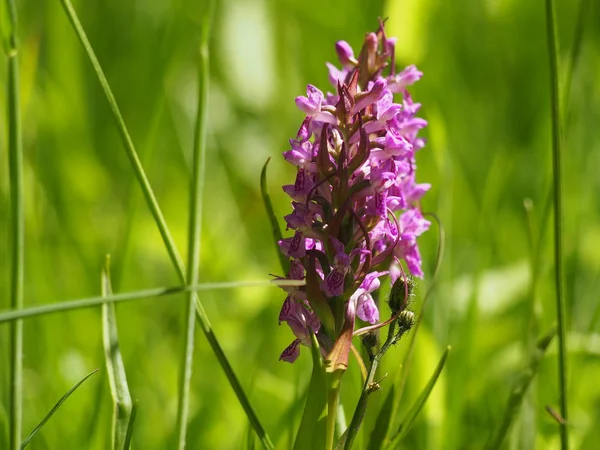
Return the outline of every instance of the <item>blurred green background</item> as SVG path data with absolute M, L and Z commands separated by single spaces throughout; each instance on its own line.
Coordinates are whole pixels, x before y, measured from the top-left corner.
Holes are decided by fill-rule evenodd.
M 552 252 L 549 84 L 544 2 L 398 0 L 388 2 L 292 0 L 218 1 L 211 47 L 210 123 L 200 274 L 201 281 L 264 279 L 280 270 L 259 191 L 260 168 L 270 156 L 269 185 L 278 215 L 290 213 L 289 201 L 279 186 L 293 182 L 294 170 L 280 157 L 304 116 L 293 104 L 309 82 L 329 91 L 325 61 L 335 62 L 334 42 L 344 38 L 358 51 L 365 33 L 376 28 L 378 17 L 389 17 L 387 34 L 398 37 L 398 65 L 417 64 L 425 77 L 410 90 L 430 125 L 425 131 L 429 143 L 419 155 L 419 181 L 433 183 L 422 208 L 438 213 L 446 230 L 446 250 L 439 279 L 427 308 L 403 405 L 406 409 L 424 386 L 447 343 L 453 348 L 440 382 L 405 443 L 405 448 L 480 449 L 502 416 L 511 387 L 527 365 L 536 338 L 551 327 L 555 313 Z M 104 254 L 112 255 L 114 289 L 119 292 L 178 284 L 178 279 L 137 185 L 99 83 L 58 1 L 19 0 L 26 195 L 26 305 L 35 305 L 98 295 Z M 170 227 L 185 259 L 189 175 L 196 99 L 196 59 L 203 3 L 177 0 L 82 0 L 73 2 L 110 83 Z M 570 86 L 564 85 L 564 238 L 568 324 L 570 420 L 573 448 L 592 449 L 600 440 L 600 319 L 598 297 L 600 290 L 600 89 L 600 5 L 592 0 L 578 27 L 580 1 L 558 0 L 561 80 L 569 78 L 569 65 L 575 62 Z M 109 449 L 112 407 L 102 352 L 100 309 L 91 309 L 25 320 L 24 433 L 28 433 L 68 388 L 94 367 L 102 369 L 72 396 L 30 444 L 31 449 Z M 203 292 L 201 297 L 218 337 L 277 448 L 289 448 L 302 408 L 301 396 L 309 377 L 311 364 L 306 350 L 294 366 L 277 360 L 293 334 L 276 323 L 284 293 L 272 287 Z M 121 344 L 131 391 L 139 406 L 132 445 L 139 449 L 172 448 L 175 431 L 178 373 L 183 346 L 184 296 L 123 304 L 117 307 Z M 243 448 L 249 424 L 201 332 L 197 333 L 188 448 L 225 449 Z M 513 449 L 558 448 L 558 427 L 544 409 L 546 404 L 558 409 L 556 346 L 553 342 L 505 444 Z M 0 310 L 9 306 L 8 185 L 5 119 L 0 127 Z M 6 442 L 8 327 L 0 324 L 0 442 Z M 437 245 L 436 226 L 420 239 L 427 277 L 419 286 L 415 310 L 431 280 Z M 360 390 L 360 375 L 354 366 L 344 379 L 343 401 L 349 418 Z M 389 353 L 381 370 L 383 393 L 399 368 L 406 342 Z M 383 394 L 374 394 L 356 448 L 365 448 Z M 6 86 L 6 61 L 0 62 L 0 82 Z M 523 205 L 526 199 L 532 206 L 529 222 Z

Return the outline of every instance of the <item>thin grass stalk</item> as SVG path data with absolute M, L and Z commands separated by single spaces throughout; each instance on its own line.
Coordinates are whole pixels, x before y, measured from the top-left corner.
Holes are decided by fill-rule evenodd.
M 188 234 L 188 280 L 190 285 L 198 284 L 199 279 L 200 253 L 201 248 L 202 198 L 205 176 L 206 144 L 208 103 L 209 87 L 209 41 L 211 24 L 215 1 L 211 0 L 205 8 L 199 47 L 198 87 L 198 98 L 192 164 L 192 176 L 190 188 L 189 223 Z M 190 290 L 186 307 L 186 324 L 185 339 L 179 390 L 177 418 L 178 448 L 183 450 L 186 445 L 187 425 L 188 421 L 190 389 L 193 365 L 193 356 L 195 344 L 195 292 Z
M 99 62 L 73 7 L 70 0 L 61 0 L 64 9 L 91 63 L 103 90 L 125 147 L 126 152 L 152 215 L 155 221 L 173 264 L 176 268 L 180 278 L 185 278 L 185 268 L 181 257 L 178 252 L 165 220 L 145 172 L 119 109 L 118 105 Z
M 100 369 L 95 369 L 86 375 L 66 392 L 57 402 L 32 431 L 23 441 L 19 448 L 21 450 L 25 448 L 28 444 L 40 431 L 43 427 L 48 421 L 58 410 L 67 399 L 86 381 Z
M 9 236 L 11 252 L 11 281 L 10 306 L 14 309 L 19 309 L 23 307 L 24 261 L 24 216 L 23 181 L 23 154 L 21 117 L 20 104 L 17 32 L 17 13 L 15 0 L 7 0 L 6 5 L 9 18 L 8 23 L 9 31 L 5 44 L 8 71 L 7 82 L 8 147 L 10 188 L 11 215 Z M 23 341 L 23 325 L 21 320 L 16 320 L 10 324 L 9 403 L 9 449 L 19 449 L 21 445 L 22 433 L 22 363 Z
M 446 362 L 448 356 L 451 349 L 451 345 L 448 345 L 430 379 L 419 396 L 408 411 L 403 419 L 396 435 L 392 438 L 390 442 L 385 448 L 390 450 L 398 448 L 400 443 L 405 437 L 425 404 L 437 382 Z
M 570 59 L 565 71 L 562 98 L 562 107 L 563 121 L 568 122 L 569 109 L 573 75 L 580 56 L 583 38 L 584 23 L 587 16 L 589 14 L 590 0 L 580 0 L 579 5 L 579 10 L 575 27 L 573 42 L 570 55 Z
M 394 399 L 394 405 L 392 409 L 392 415 L 389 423 L 393 424 L 395 420 L 408 378 L 414 352 L 417 335 L 425 315 L 425 309 L 438 279 L 445 248 L 445 231 L 442 223 L 438 216 L 434 213 L 426 213 L 426 216 L 432 217 L 438 226 L 438 246 L 436 256 L 436 262 L 430 284 L 424 296 L 421 307 L 421 311 L 413 328 L 407 350 L 401 366 L 399 387 Z M 387 437 L 384 441 L 387 442 Z
M 69 19 L 93 66 L 111 109 L 114 118 L 125 145 L 126 151 L 151 212 L 154 218 L 174 266 L 182 283 L 187 285 L 187 275 L 180 255 L 176 247 L 142 166 L 113 94 L 100 65 L 76 14 L 69 0 L 60 0 Z M 210 345 L 240 403 L 263 444 L 267 448 L 273 448 L 271 441 L 258 419 L 244 391 L 218 341 L 213 331 L 211 324 L 197 295 L 193 297 L 196 309 L 196 318 Z
M 112 438 L 112 450 L 128 450 L 126 442 L 130 427 L 133 407 L 125 370 L 120 348 L 114 303 L 103 303 L 102 308 L 102 320 L 103 342 L 107 372 L 113 403 Z M 112 294 L 112 289 L 110 275 L 110 259 L 107 255 L 105 267 L 102 273 L 102 296 L 105 297 Z
M 547 349 L 556 333 L 556 329 L 554 328 L 537 341 L 535 348 L 532 352 L 528 366 L 520 373 L 510 392 L 502 419 L 498 424 L 496 431 L 490 435 L 490 439 L 486 445 L 486 450 L 496 450 L 501 448 L 506 435 L 519 412 L 525 397 L 528 391 L 529 386 L 536 376 L 541 362 L 545 355 Z
M 165 287 L 141 290 L 127 293 L 116 294 L 106 297 L 98 296 L 72 300 L 62 301 L 54 303 L 0 312 L 0 324 L 28 318 L 42 316 L 54 313 L 87 308 L 96 307 L 105 303 L 117 303 L 175 295 L 193 291 L 201 291 L 218 290 L 266 286 L 280 287 L 285 286 L 302 286 L 303 282 L 299 280 L 273 280 L 267 281 L 264 280 L 260 281 L 245 281 L 223 282 L 207 283 L 191 286 L 185 286 Z
M 565 422 L 559 424 L 562 450 L 567 450 L 569 446 L 569 439 L 567 426 L 568 416 L 567 371 L 566 328 L 566 315 L 563 292 L 562 220 L 563 208 L 561 166 L 561 125 L 558 71 L 558 45 L 556 39 L 554 4 L 553 0 L 546 0 L 547 47 L 549 56 L 549 61 L 551 104 L 552 138 L 553 195 L 554 215 L 554 256 L 555 276 L 556 310 L 558 330 L 558 374 L 560 413 Z

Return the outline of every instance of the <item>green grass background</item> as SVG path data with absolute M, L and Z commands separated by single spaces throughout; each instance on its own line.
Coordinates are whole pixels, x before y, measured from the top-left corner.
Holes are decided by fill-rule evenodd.
M 447 343 L 453 347 L 445 370 L 427 405 L 404 444 L 405 448 L 480 449 L 501 419 L 511 387 L 527 365 L 536 338 L 553 325 L 555 312 L 552 253 L 550 96 L 543 2 L 398 0 L 385 2 L 345 1 L 239 0 L 217 2 L 212 42 L 208 149 L 200 281 L 264 279 L 280 272 L 259 190 L 259 173 L 270 156 L 269 185 L 276 210 L 283 217 L 291 208 L 280 186 L 294 182 L 294 171 L 280 156 L 303 119 L 293 102 L 309 82 L 329 91 L 325 61 L 335 62 L 334 42 L 345 38 L 358 52 L 364 33 L 376 29 L 378 17 L 389 17 L 387 33 L 398 37 L 398 65 L 417 64 L 425 77 L 410 90 L 430 125 L 425 131 L 429 143 L 419 155 L 419 180 L 434 185 L 422 207 L 439 215 L 446 230 L 446 250 L 439 280 L 427 307 L 402 408 L 407 409 L 427 381 Z M 115 293 L 179 283 L 133 174 L 98 81 L 58 1 L 18 1 L 25 164 L 26 239 L 25 305 L 35 305 L 98 295 L 104 254 L 111 253 Z M 180 251 L 185 255 L 190 167 L 196 98 L 196 60 L 202 2 L 89 0 L 73 2 L 110 83 Z M 564 251 L 569 359 L 570 429 L 573 448 L 593 449 L 600 440 L 600 312 L 600 152 L 598 128 L 600 121 L 600 6 L 592 0 L 578 27 L 579 2 L 557 1 L 561 80 L 569 79 L 569 65 L 574 61 L 571 85 L 563 84 Z M 64 392 L 93 368 L 101 369 L 69 399 L 30 444 L 31 449 L 83 448 L 104 449 L 110 446 L 111 401 L 102 352 L 100 308 L 27 319 L 24 325 L 24 432 L 28 434 Z M 288 448 L 298 423 L 311 364 L 306 348 L 296 365 L 278 362 L 279 352 L 293 339 L 289 329 L 276 324 L 283 293 L 270 287 L 200 293 L 218 338 L 277 448 Z M 184 295 L 117 306 L 120 339 L 131 392 L 138 406 L 133 442 L 135 449 L 162 449 L 174 446 L 179 365 L 183 347 Z M 192 387 L 188 448 L 225 449 L 244 448 L 249 424 L 203 336 L 198 331 Z M 555 342 L 550 348 L 507 440 L 506 449 L 558 448 L 558 428 L 543 407 L 558 407 Z M 0 310 L 9 307 L 8 181 L 5 119 L 0 126 Z M 0 443 L 7 441 L 8 327 L 0 324 Z M 437 242 L 435 227 L 420 239 L 427 278 L 419 284 L 417 300 L 426 291 L 435 262 Z M 343 380 L 342 399 L 349 419 L 361 387 L 358 370 L 353 366 Z M 381 368 L 383 393 L 398 369 L 406 344 L 388 353 Z M 373 395 L 356 447 L 364 448 L 383 394 Z M 6 86 L 6 62 L 1 59 L 0 84 Z M 533 207 L 528 223 L 524 200 L 529 198 Z

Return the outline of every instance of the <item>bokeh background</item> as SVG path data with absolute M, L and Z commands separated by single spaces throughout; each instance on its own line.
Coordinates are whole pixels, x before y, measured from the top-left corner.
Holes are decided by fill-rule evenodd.
M 446 345 L 454 347 L 440 380 L 404 448 L 481 449 L 502 416 L 511 387 L 527 365 L 536 339 L 553 325 L 555 310 L 553 283 L 549 82 L 543 1 L 487 0 L 294 1 L 290 0 L 233 0 L 218 2 L 211 45 L 210 125 L 201 255 L 201 281 L 265 279 L 280 271 L 259 189 L 259 170 L 270 156 L 269 187 L 277 211 L 282 217 L 291 207 L 280 185 L 293 183 L 294 170 L 280 157 L 303 117 L 293 103 L 308 82 L 329 91 L 325 61 L 335 62 L 334 42 L 344 38 L 358 51 L 365 33 L 376 28 L 378 17 L 388 17 L 387 34 L 398 37 L 397 65 L 417 64 L 425 77 L 410 90 L 430 125 L 424 132 L 429 142 L 419 155 L 419 181 L 434 185 L 423 201 L 424 210 L 438 213 L 446 231 L 446 247 L 440 274 L 426 311 L 402 408 L 407 408 L 427 381 Z M 99 83 L 58 1 L 19 0 L 26 203 L 26 305 L 36 305 L 98 295 L 104 254 L 111 253 L 115 292 L 178 285 L 178 280 L 134 177 Z M 188 194 L 196 89 L 197 52 L 203 3 L 177 0 L 82 0 L 73 2 L 112 87 L 164 213 L 185 260 Z M 600 439 L 600 321 L 597 296 L 600 291 L 600 89 L 600 6 L 592 0 L 580 16 L 581 1 L 557 1 L 561 72 L 563 104 L 566 302 L 568 309 L 569 386 L 573 448 L 593 448 Z M 24 433 L 28 433 L 67 389 L 94 367 L 102 369 L 68 400 L 29 446 L 33 449 L 109 449 L 112 406 L 102 352 L 100 309 L 91 309 L 25 320 Z M 279 353 L 292 339 L 291 331 L 276 322 L 284 294 L 273 287 L 203 292 L 201 297 L 218 337 L 277 448 L 289 448 L 302 410 L 301 398 L 310 374 L 310 358 L 305 350 L 296 365 L 278 362 Z M 139 406 L 132 445 L 145 449 L 171 448 L 174 442 L 178 373 L 183 346 L 184 298 L 160 298 L 117 306 L 120 339 L 131 391 Z M 197 333 L 188 448 L 232 449 L 244 447 L 249 424 L 201 332 Z M 556 345 L 552 343 L 507 440 L 505 448 L 557 448 L 558 428 L 544 406 L 557 407 Z M 5 119 L 0 127 L 0 309 L 8 309 L 9 287 L 8 222 L 9 203 Z M 0 324 L 0 443 L 6 439 L 8 327 Z M 420 239 L 427 277 L 419 285 L 414 310 L 431 282 L 438 242 L 436 226 Z M 360 388 L 359 372 L 352 366 L 344 380 L 343 402 L 350 417 Z M 406 343 L 389 352 L 381 371 L 390 381 L 398 371 Z M 356 448 L 364 448 L 383 394 L 375 394 Z M 0 81 L 6 86 L 6 62 L 1 59 Z

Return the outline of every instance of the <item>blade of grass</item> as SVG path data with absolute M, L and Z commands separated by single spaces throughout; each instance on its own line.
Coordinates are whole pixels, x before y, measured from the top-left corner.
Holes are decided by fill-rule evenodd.
M 99 62 L 84 31 L 70 0 L 61 0 L 64 9 L 91 63 L 106 97 L 118 130 L 123 141 L 126 152 L 150 210 L 159 230 L 173 264 L 180 275 L 185 273 L 183 262 L 174 242 L 150 184 L 134 146 L 117 103 Z
M 89 378 L 100 369 L 94 369 L 79 381 L 68 391 L 63 395 L 53 407 L 40 422 L 24 440 L 20 447 L 21 450 L 26 447 L 31 440 L 41 429 L 45 424 L 57 411 L 64 402 L 69 398 L 71 394 Z
M 572 80 L 574 71 L 580 56 L 584 25 L 585 18 L 588 16 L 589 12 L 590 0 L 580 0 L 579 5 L 579 10 L 575 27 L 573 42 L 569 62 L 565 70 L 562 100 L 563 111 L 562 109 L 563 118 L 566 122 L 569 110 L 570 99 Z
M 385 439 L 389 432 L 391 427 L 391 419 L 394 413 L 393 406 L 394 408 L 394 402 L 395 394 L 397 389 L 396 385 L 392 383 L 380 409 L 373 429 L 370 435 L 367 450 L 376 450 L 381 449 L 384 445 Z
M 11 213 L 9 237 L 11 252 L 11 280 L 10 307 L 16 309 L 23 307 L 24 261 L 24 213 L 23 178 L 23 153 L 22 132 L 19 84 L 19 69 L 17 35 L 17 12 L 15 0 L 6 0 L 5 8 L 8 14 L 8 20 L 6 24 L 8 28 L 8 33 L 5 37 L 4 47 L 7 58 L 7 105 L 8 127 L 8 145 Z M 14 450 L 20 448 L 22 429 L 22 363 L 23 341 L 23 323 L 18 320 L 11 323 L 9 334 L 10 338 L 9 389 L 9 448 Z
M 562 193 L 561 160 L 561 126 L 558 69 L 558 46 L 556 38 L 554 0 L 546 0 L 547 47 L 549 56 L 550 90 L 551 100 L 553 188 L 554 220 L 554 256 L 555 278 L 556 309 L 558 332 L 558 378 L 561 416 L 568 422 L 567 372 L 566 327 L 566 315 L 563 292 L 562 225 L 563 206 Z M 568 430 L 565 422 L 559 425 L 562 450 L 567 450 L 569 446 Z
M 421 308 L 421 312 L 418 316 L 416 323 L 412 330 L 407 352 L 403 360 L 402 365 L 397 377 L 400 376 L 400 380 L 394 382 L 394 389 L 387 395 L 394 395 L 391 413 L 387 419 L 388 420 L 387 431 L 391 430 L 395 420 L 408 378 L 415 346 L 417 335 L 425 314 L 425 309 L 438 277 L 444 253 L 445 245 L 445 233 L 444 228 L 438 216 L 433 213 L 424 214 L 434 219 L 438 226 L 438 245 L 436 257 L 436 261 L 431 283 L 428 288 L 424 296 Z M 371 439 L 375 441 L 381 439 L 381 436 L 376 436 L 372 435 Z M 390 436 L 385 435 L 382 446 L 389 440 Z
M 539 339 L 535 350 L 531 356 L 528 366 L 522 373 L 511 391 L 508 400 L 506 409 L 502 419 L 495 433 L 491 436 L 485 449 L 500 449 L 503 441 L 510 426 L 517 416 L 528 388 L 537 373 L 541 360 L 542 360 L 549 345 L 556 334 L 556 328 L 553 329 L 540 339 Z
M 442 371 L 448 356 L 451 347 L 448 345 L 438 364 L 432 376 L 422 392 L 405 416 L 396 434 L 391 440 L 389 444 L 386 448 L 391 449 L 397 448 L 399 444 L 405 437 L 426 402 L 438 379 Z
M 0 323 L 11 322 L 22 319 L 66 311 L 100 306 L 104 303 L 116 303 L 174 295 L 192 291 L 204 291 L 211 290 L 232 289 L 242 287 L 273 286 L 303 286 L 302 280 L 273 280 L 271 281 L 243 281 L 227 282 L 205 283 L 193 286 L 186 286 L 168 287 L 149 289 L 113 295 L 104 297 L 100 296 L 79 299 L 67 301 L 0 312 Z
M 173 240 L 140 161 L 115 99 L 97 58 L 90 44 L 78 18 L 69 0 L 61 0 L 64 9 L 92 65 L 105 94 L 117 126 L 123 140 L 126 151 L 137 179 L 141 187 L 148 205 L 158 227 L 173 264 L 182 283 L 187 285 L 187 275 L 181 258 Z M 263 444 L 267 448 L 273 448 L 273 444 L 262 426 L 217 339 L 204 309 L 197 295 L 195 295 L 194 300 L 196 311 L 196 318 L 228 380 L 238 399 Z
M 256 435 L 251 425 L 249 425 L 246 434 L 246 439 L 245 446 L 246 450 L 255 450 L 256 446 L 256 440 L 255 442 Z
M 103 303 L 102 308 L 102 319 L 103 341 L 107 371 L 113 401 L 112 450 L 127 450 L 126 437 L 130 434 L 129 427 L 131 422 L 132 408 L 132 401 L 128 386 L 126 374 L 119 343 L 115 309 L 114 303 Z M 110 275 L 110 258 L 107 254 L 104 271 L 102 273 L 102 295 L 105 297 L 112 294 L 112 289 Z
M 206 152 L 207 118 L 209 87 L 209 39 L 215 0 L 211 0 L 205 7 L 199 49 L 198 86 L 197 112 L 192 163 L 192 177 L 190 187 L 188 237 L 188 281 L 190 285 L 197 284 L 199 279 L 201 241 L 202 195 L 204 188 Z M 180 373 L 177 418 L 178 448 L 182 450 L 186 447 L 187 425 L 188 421 L 190 389 L 193 365 L 193 356 L 195 344 L 195 292 L 189 291 L 185 314 L 186 318 L 185 340 Z
M 133 430 L 134 425 L 137 413 L 137 405 L 133 403 L 132 407 L 129 422 L 127 427 L 127 431 L 124 442 L 124 449 L 129 449 L 131 446 L 131 441 Z
M 281 231 L 267 188 L 267 168 L 271 158 L 269 157 L 265 163 L 261 172 L 260 183 L 262 199 L 271 225 L 275 245 L 276 253 L 278 256 L 284 274 L 289 273 L 289 261 L 279 249 L 278 242 L 283 239 Z

